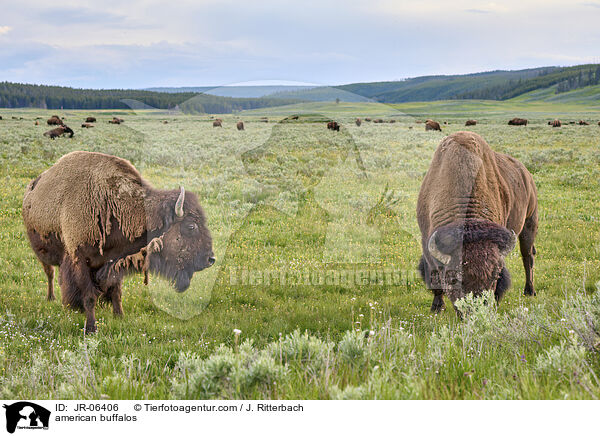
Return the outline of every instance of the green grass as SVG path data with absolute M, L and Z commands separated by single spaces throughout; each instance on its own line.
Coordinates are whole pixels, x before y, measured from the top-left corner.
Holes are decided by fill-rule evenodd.
M 600 281 L 599 128 L 597 111 L 581 105 L 518 102 L 452 101 L 395 105 L 316 103 L 223 116 L 224 128 L 213 128 L 210 117 L 121 112 L 124 125 L 108 125 L 113 112 L 63 112 L 76 137 L 50 140 L 42 136 L 49 112 L 38 110 L 0 111 L 0 275 L 0 398 L 328 398 L 597 398 L 599 364 L 597 353 L 599 324 L 597 285 Z M 175 188 L 180 184 L 197 193 L 206 211 L 218 261 L 212 269 L 194 276 L 195 287 L 182 295 L 166 289 L 153 277 L 145 288 L 139 275 L 126 279 L 124 287 L 124 319 L 115 319 L 107 306 L 98 309 L 99 332 L 91 339 L 82 337 L 83 315 L 63 308 L 59 302 L 45 302 L 45 276 L 26 239 L 21 218 L 21 201 L 27 183 L 71 150 L 101 151 L 129 159 L 156 188 Z M 460 322 L 451 308 L 436 317 L 428 312 L 432 297 L 415 273 L 421 250 L 415 212 L 417 193 L 435 148 L 445 135 L 462 129 L 468 117 L 480 121 L 472 130 L 481 134 L 495 150 L 509 153 L 522 161 L 532 173 L 539 189 L 540 227 L 537 243 L 536 298 L 523 298 L 524 273 L 517 249 L 506 258 L 514 285 L 497 309 L 471 302 L 473 315 Z M 308 118 L 276 125 L 275 121 L 295 112 L 332 116 L 343 122 L 342 133 L 330 132 Z M 400 274 L 395 282 L 382 285 L 363 280 L 363 272 L 392 270 Z M 545 124 L 558 115 L 565 121 L 583 118 L 596 121 L 590 126 L 568 125 L 556 130 Z M 441 132 L 427 132 L 416 121 L 431 117 L 448 122 Z M 352 123 L 358 115 L 398 120 L 395 124 Z M 361 278 L 351 283 L 327 281 L 326 275 L 342 272 Z M 505 122 L 514 116 L 525 116 L 532 123 L 526 127 L 508 127 Z M 88 114 L 100 119 L 94 129 L 78 129 Z M 244 119 L 246 131 L 236 131 L 235 120 Z M 282 284 L 277 279 L 283 272 L 295 282 Z M 392 200 L 378 204 L 387 186 Z M 34 126 L 35 117 L 42 117 L 41 126 Z M 269 123 L 260 122 L 259 116 L 269 116 Z

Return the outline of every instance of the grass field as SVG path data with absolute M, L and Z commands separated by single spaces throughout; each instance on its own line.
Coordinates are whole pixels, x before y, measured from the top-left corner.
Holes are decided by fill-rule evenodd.
M 483 399 L 575 399 L 600 397 L 600 197 L 600 117 L 593 106 L 563 103 L 452 101 L 387 106 L 363 103 L 317 103 L 221 116 L 224 128 L 213 128 L 211 117 L 151 112 L 60 112 L 76 133 L 74 138 L 43 138 L 48 110 L 0 110 L 0 353 L 0 398 L 227 398 L 322 399 L 336 398 Z M 185 294 L 176 294 L 155 277 L 144 287 L 140 275 L 127 278 L 124 287 L 124 318 L 114 318 L 109 307 L 98 308 L 99 333 L 87 338 L 82 334 L 84 316 L 45 299 L 45 275 L 28 244 L 21 219 L 21 201 L 27 183 L 72 150 L 100 151 L 129 159 L 155 187 L 173 189 L 181 184 L 199 195 L 213 236 L 217 265 L 194 276 L 193 285 Z M 506 258 L 514 285 L 498 308 L 481 300 L 462 302 L 470 316 L 460 322 L 451 307 L 436 317 L 428 312 L 432 297 L 415 273 L 421 250 L 415 210 L 419 187 L 436 147 L 445 135 L 462 129 L 467 118 L 480 120 L 472 130 L 482 135 L 496 151 L 508 153 L 521 160 L 532 173 L 539 191 L 540 225 L 537 241 L 536 298 L 523 297 L 524 273 L 517 249 Z M 417 121 L 431 117 L 446 123 L 442 132 L 427 132 Z M 545 123 L 558 116 L 564 121 L 589 120 L 590 126 L 568 125 L 553 129 Z M 394 119 L 395 123 L 354 125 L 355 116 Z M 333 116 L 344 125 L 341 132 L 329 132 L 320 119 Z M 528 127 L 509 127 L 505 122 L 516 115 L 530 119 Z M 78 128 L 88 114 L 99 118 L 93 129 Z M 294 112 L 304 114 L 295 122 L 277 122 Z M 127 121 L 121 125 L 109 125 L 107 120 L 118 114 Z M 237 131 L 234 123 L 244 119 L 246 131 Z

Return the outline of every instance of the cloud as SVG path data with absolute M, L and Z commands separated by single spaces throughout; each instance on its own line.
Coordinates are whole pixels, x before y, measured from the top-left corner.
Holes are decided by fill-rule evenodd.
M 490 11 L 478 9 L 466 9 L 465 11 L 467 12 L 479 14 L 489 14 L 492 12 Z
M 8 26 L 0 26 L 0 35 L 3 35 L 7 33 L 11 30 L 12 30 L 12 27 Z

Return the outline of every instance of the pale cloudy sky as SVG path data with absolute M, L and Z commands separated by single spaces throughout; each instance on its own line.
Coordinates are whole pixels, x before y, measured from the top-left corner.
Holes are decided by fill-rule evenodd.
M 296 0 L 239 1 L 233 0 L 131 0 L 75 1 L 20 0 L 3 2 L 0 15 L 0 81 L 9 81 L 100 88 L 140 88 L 154 86 L 217 86 L 249 81 L 293 81 L 331 85 L 355 82 L 391 80 L 430 74 L 448 74 L 554 65 L 569 65 L 600 62 L 600 1 L 513 0 L 493 2 L 466 0 L 441 1 L 363 0 L 358 1 Z

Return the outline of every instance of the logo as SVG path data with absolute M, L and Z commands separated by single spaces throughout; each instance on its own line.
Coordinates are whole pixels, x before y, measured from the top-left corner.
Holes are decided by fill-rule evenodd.
M 6 428 L 9 433 L 14 433 L 16 429 L 48 429 L 50 416 L 51 412 L 43 407 L 34 403 L 22 401 L 23 402 L 17 402 L 10 405 L 2 405 L 6 410 Z

